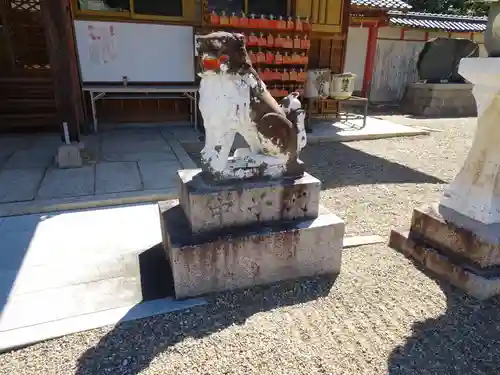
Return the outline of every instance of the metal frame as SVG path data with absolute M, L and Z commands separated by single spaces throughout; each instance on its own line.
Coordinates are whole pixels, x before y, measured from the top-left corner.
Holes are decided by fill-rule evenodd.
M 198 124 L 198 88 L 194 86 L 99 86 L 83 85 L 83 92 L 89 92 L 93 121 L 93 132 L 98 133 L 98 124 L 96 102 L 101 99 L 116 99 L 120 100 L 131 99 L 176 99 L 187 98 L 190 102 L 190 119 L 194 126 L 196 131 L 199 131 Z M 131 96 L 115 95 L 122 93 L 141 93 L 146 94 L 141 96 Z M 182 94 L 180 95 L 163 95 L 147 96 L 151 93 L 170 94 Z
M 353 102 L 357 104 L 360 103 L 364 103 L 364 111 L 362 115 L 363 119 L 363 124 L 362 128 L 366 127 L 366 123 L 368 114 L 368 108 L 369 102 L 368 98 L 364 97 L 352 96 L 351 97 L 344 99 L 337 99 L 340 106 L 342 103 L 349 102 Z M 342 115 L 344 116 L 345 122 L 349 122 L 349 113 L 340 111 L 340 107 L 337 112 L 338 116 L 342 121 Z M 354 117 L 359 117 L 359 115 L 355 114 Z

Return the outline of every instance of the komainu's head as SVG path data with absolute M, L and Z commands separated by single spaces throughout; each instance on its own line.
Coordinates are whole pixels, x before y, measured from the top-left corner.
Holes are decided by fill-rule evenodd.
M 245 46 L 244 35 L 219 31 L 198 37 L 198 55 L 202 72 L 212 72 L 243 73 L 249 69 L 251 65 Z

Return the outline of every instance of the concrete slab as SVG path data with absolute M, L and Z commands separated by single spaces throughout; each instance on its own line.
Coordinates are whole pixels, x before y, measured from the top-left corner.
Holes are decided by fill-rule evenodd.
M 204 305 L 208 302 L 203 299 L 193 299 L 181 301 L 176 301 L 168 298 L 166 299 L 156 300 L 98 312 L 84 315 L 80 315 L 68 318 L 20 328 L 8 331 L 0 332 L 0 352 L 46 340 L 74 333 L 120 323 L 192 308 Z
M 206 302 L 202 300 L 179 303 L 164 299 L 142 305 L 143 285 L 137 272 L 142 266 L 139 255 L 147 253 L 162 241 L 157 204 L 148 204 L 91 210 L 52 213 L 45 215 L 31 215 L 3 218 L 0 228 L 0 302 L 3 311 L 0 317 L 0 351 L 45 339 L 101 326 L 196 306 Z M 85 228 L 85 235 L 81 235 L 81 228 Z
M 21 149 L 14 152 L 9 158 L 2 168 L 7 169 L 16 169 L 39 168 L 46 168 L 53 164 L 54 160 L 57 150 L 57 148 L 29 148 L 27 149 Z
M 0 332 L 71 317 L 125 306 L 140 302 L 142 298 L 139 279 L 133 277 L 129 278 L 120 277 L 112 279 L 103 280 L 60 288 L 46 290 L 38 292 L 11 296 L 6 306 L 4 307 L 0 321 Z
M 66 261 L 76 264 L 90 257 L 102 260 L 132 251 L 143 251 L 153 247 L 161 242 L 161 232 L 158 223 L 158 213 L 155 205 L 130 206 L 45 214 L 20 216 L 6 218 L 0 229 L 0 239 L 7 238 L 2 244 L 2 256 L 17 253 L 23 257 L 22 267 L 44 265 Z M 90 235 L 82 235 L 82 228 L 86 228 L 84 232 Z
M 44 169 L 38 168 L 32 168 L 30 169 L 3 169 L 0 173 L 0 203 L 34 200 L 37 191 L 44 174 Z
M 177 175 L 178 170 L 182 169 L 181 164 L 177 161 L 139 161 L 138 163 L 139 169 L 145 189 L 154 189 L 175 188 L 178 182 Z
M 364 128 L 361 119 L 348 120 L 350 122 L 336 122 L 320 120 L 313 120 L 311 127 L 314 132 L 307 134 L 308 144 L 314 144 L 322 142 L 328 142 L 335 141 L 342 142 L 366 140 L 380 139 L 393 137 L 406 136 L 429 135 L 431 133 L 427 130 L 410 127 L 402 125 L 392 122 L 372 117 L 368 117 Z
M 50 168 L 46 173 L 38 192 L 37 197 L 41 199 L 59 198 L 70 197 L 74 197 L 94 194 L 95 178 L 95 173 L 94 166 L 83 166 L 85 167 L 70 169 L 64 169 Z
M 138 168 L 137 163 L 133 162 L 114 162 L 112 163 L 100 163 L 96 165 L 96 188 L 95 190 L 96 194 L 116 193 L 121 192 L 142 190 L 143 186 Z

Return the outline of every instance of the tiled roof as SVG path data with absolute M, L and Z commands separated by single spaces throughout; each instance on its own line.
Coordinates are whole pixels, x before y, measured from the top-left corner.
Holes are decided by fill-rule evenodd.
M 389 20 L 391 25 L 396 26 L 408 27 L 439 30 L 451 32 L 482 32 L 486 30 L 487 17 L 457 16 L 458 15 L 437 14 L 413 12 L 402 13 L 404 12 L 389 11 Z
M 377 8 L 391 10 L 406 10 L 411 9 L 411 6 L 405 2 L 401 0 L 351 0 L 351 5 L 359 6 L 363 6 L 373 8 Z

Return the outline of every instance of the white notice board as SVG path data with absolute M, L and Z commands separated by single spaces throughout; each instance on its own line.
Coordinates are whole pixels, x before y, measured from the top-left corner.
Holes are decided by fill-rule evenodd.
M 195 77 L 194 58 L 194 34 L 192 26 L 162 25 L 127 23 L 92 21 L 77 20 L 75 24 L 76 41 L 83 82 L 122 82 L 124 75 L 129 82 L 194 82 Z

